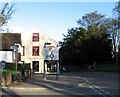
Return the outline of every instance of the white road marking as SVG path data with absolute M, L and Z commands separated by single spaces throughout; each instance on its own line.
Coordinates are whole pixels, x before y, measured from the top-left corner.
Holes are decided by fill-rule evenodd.
M 91 86 L 88 86 L 96 92 L 103 97 L 108 97 L 106 96 L 102 93 L 102 92 L 97 90 L 95 87 Z
M 93 85 L 89 86 L 89 87 L 99 94 L 103 96 L 104 97 L 108 97 L 105 95 L 109 95 L 111 97 L 115 97 L 115 96 L 111 94 L 103 89 L 102 89 L 99 87 L 95 85 Z

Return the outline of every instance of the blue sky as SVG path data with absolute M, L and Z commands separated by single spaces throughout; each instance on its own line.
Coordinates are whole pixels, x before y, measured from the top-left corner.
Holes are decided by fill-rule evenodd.
M 77 27 L 78 26 L 76 21 L 79 19 L 81 19 L 83 15 L 84 15 L 87 13 L 94 12 L 92 11 L 97 11 L 108 16 L 108 17 L 112 17 L 113 16 L 112 9 L 114 8 L 115 4 L 115 2 L 43 2 L 16 2 L 15 6 L 15 10 L 16 10 L 12 17 L 12 19 L 9 23 L 9 27 L 11 28 L 15 28 L 21 31 L 21 28 L 26 33 L 30 31 L 35 28 L 36 28 L 43 32 L 47 34 L 57 41 L 61 41 L 63 37 L 62 33 L 63 34 L 67 35 L 67 30 L 73 27 Z

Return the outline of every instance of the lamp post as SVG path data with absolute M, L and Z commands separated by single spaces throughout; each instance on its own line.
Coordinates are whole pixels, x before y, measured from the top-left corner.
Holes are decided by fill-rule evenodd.
M 10 47 L 10 49 L 13 49 L 15 54 L 15 58 L 16 68 L 16 72 L 17 70 L 17 59 L 18 55 L 17 57 L 18 53 L 18 45 L 14 44 L 16 45 Z
M 16 68 L 16 72 L 17 70 L 17 59 L 18 55 L 17 57 L 17 51 L 15 51 L 15 56 Z
M 18 45 L 15 44 L 14 47 L 15 45 L 15 55 L 16 67 L 16 72 L 17 70 L 17 65 L 19 64 L 17 64 L 18 52 Z

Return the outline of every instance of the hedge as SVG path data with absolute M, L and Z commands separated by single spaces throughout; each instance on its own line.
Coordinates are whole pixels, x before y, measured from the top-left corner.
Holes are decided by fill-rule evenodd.
M 17 70 L 20 71 L 29 70 L 30 68 L 30 63 L 23 63 L 21 64 L 17 64 Z M 7 70 L 16 70 L 16 64 L 14 63 L 6 63 L 6 65 L 4 69 Z
M 21 72 L 14 70 L 6 70 L 4 68 L 2 74 L 19 74 Z
M 97 70 L 100 71 L 98 70 L 103 71 L 118 71 L 119 69 L 119 65 L 115 64 L 100 64 L 98 65 L 97 66 Z

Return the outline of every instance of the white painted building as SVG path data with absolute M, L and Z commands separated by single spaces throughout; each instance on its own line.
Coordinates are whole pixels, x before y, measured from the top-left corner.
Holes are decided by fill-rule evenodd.
M 21 34 L 21 37 L 22 45 L 19 50 L 21 53 L 21 61 L 24 61 L 26 63 L 30 63 L 31 65 L 31 70 L 32 68 L 35 72 L 36 73 L 41 73 L 45 72 L 43 70 L 44 66 L 43 68 L 44 64 L 43 51 L 43 49 L 45 42 L 51 43 L 52 44 L 48 46 L 55 46 L 55 47 L 57 46 L 57 42 L 48 36 L 44 33 L 41 32 L 37 30 L 36 31 L 32 31 L 32 32 L 26 34 L 24 33 Z

